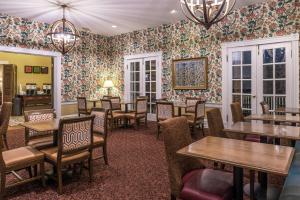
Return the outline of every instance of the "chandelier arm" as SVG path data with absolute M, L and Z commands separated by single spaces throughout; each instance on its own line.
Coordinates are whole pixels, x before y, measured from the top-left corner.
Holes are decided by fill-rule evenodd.
M 187 0 L 184 0 L 185 4 L 186 7 L 190 15 L 194 18 L 195 18 L 196 21 L 198 21 L 198 23 L 202 24 L 206 23 L 202 21 L 195 16 L 188 6 Z
M 187 18 L 191 21 L 197 24 L 197 23 L 203 23 L 201 21 L 195 18 L 195 19 L 192 18 L 186 14 L 186 12 L 184 11 L 183 7 L 182 7 L 183 5 L 181 4 L 181 8 L 184 15 Z M 196 19 L 196 20 L 195 20 Z
M 207 0 L 203 0 L 202 2 L 203 6 L 203 11 L 204 19 L 205 23 L 209 23 L 209 20 L 207 14 L 206 1 Z
M 215 21 L 220 15 L 224 7 L 226 2 L 228 1 L 224 0 L 220 8 L 217 13 L 214 17 L 210 22 L 210 23 Z
M 229 13 L 231 12 L 236 3 L 236 0 L 234 0 L 234 2 L 232 6 L 230 7 L 229 11 L 228 11 L 227 15 L 225 15 L 219 19 L 214 22 L 215 23 L 217 23 L 221 21 L 227 16 L 228 16 L 228 12 Z

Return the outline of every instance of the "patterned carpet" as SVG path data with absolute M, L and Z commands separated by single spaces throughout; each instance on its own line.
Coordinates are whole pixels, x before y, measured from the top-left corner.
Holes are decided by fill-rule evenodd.
M 170 199 L 169 195 L 170 193 L 167 169 L 167 165 L 164 152 L 164 148 L 162 138 L 158 142 L 155 137 L 156 131 L 156 127 L 154 123 L 150 123 L 148 130 L 142 127 L 138 130 L 128 129 L 123 129 L 115 130 L 109 134 L 108 141 L 108 150 L 109 166 L 105 166 L 104 161 L 100 160 L 96 161 L 94 167 L 94 180 L 91 184 L 88 180 L 88 174 L 85 170 L 81 176 L 77 175 L 64 179 L 63 186 L 63 195 L 59 196 L 56 192 L 56 184 L 52 181 L 47 181 L 47 187 L 43 189 L 39 181 L 8 190 L 7 199 L 20 199 L 24 200 L 29 199 L 78 199 L 120 200 L 165 200 Z M 10 130 L 8 137 L 10 148 L 14 148 L 24 145 L 24 129 Z M 272 177 L 272 182 L 281 185 L 283 180 L 280 178 Z M 24 172 L 20 173 L 24 175 L 28 174 Z M 206 162 L 206 165 L 212 165 Z M 196 136 L 200 137 L 200 133 Z

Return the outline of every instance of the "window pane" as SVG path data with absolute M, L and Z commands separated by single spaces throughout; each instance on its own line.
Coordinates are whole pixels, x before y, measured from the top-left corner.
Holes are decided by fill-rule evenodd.
M 263 68 L 263 79 L 273 79 L 273 65 L 264 65 Z
M 135 91 L 140 91 L 140 83 L 135 83 Z
M 156 93 L 151 93 L 151 102 L 155 103 L 156 101 Z
M 251 81 L 243 81 L 243 93 L 245 93 L 250 94 L 251 92 Z
M 239 95 L 233 95 L 233 100 L 231 101 L 236 102 L 242 103 L 241 102 L 241 96 Z
M 267 63 L 273 63 L 273 49 L 267 49 L 265 50 L 264 51 L 263 58 L 264 64 Z
M 151 63 L 151 70 L 156 70 L 156 60 L 152 60 Z
M 251 51 L 244 51 L 243 54 L 243 64 L 251 64 Z
M 243 100 L 242 104 L 242 108 L 251 109 L 251 96 L 247 95 L 243 95 L 242 102 Z
M 147 82 L 146 85 L 146 92 L 150 92 L 150 82 Z
M 150 70 L 150 61 L 146 61 L 145 64 L 147 72 L 148 71 Z
M 275 49 L 276 57 L 275 58 L 275 62 L 285 62 L 286 60 L 285 52 L 285 48 L 277 48 L 279 49 Z
M 156 114 L 156 104 L 152 104 L 152 113 L 155 114 Z
M 130 75 L 130 80 L 133 81 L 134 81 L 134 72 L 131 72 Z
M 233 81 L 233 93 L 241 93 L 241 81 Z
M 243 66 L 243 79 L 251 79 L 251 66 Z
M 140 71 L 140 63 L 138 62 L 136 62 L 135 71 Z
M 273 96 L 264 96 L 263 100 L 264 98 L 264 102 L 266 102 L 269 106 L 270 110 L 274 110 L 273 107 Z
M 275 107 L 277 108 L 282 107 L 286 107 L 286 97 L 275 97 Z
M 146 72 L 145 75 L 145 81 L 150 81 L 150 72 Z
M 233 76 L 232 74 L 233 78 L 234 79 L 240 79 L 241 77 L 241 67 L 239 66 L 233 66 L 233 72 L 232 70 Z
M 263 93 L 266 94 L 273 94 L 273 81 L 263 81 Z
M 132 61 L 130 64 L 130 71 L 134 71 L 134 63 Z
M 241 64 L 241 52 L 233 52 L 232 55 L 232 63 L 233 65 L 237 65 Z
M 284 64 L 278 64 L 280 65 L 276 65 L 275 68 L 275 78 L 286 78 L 286 65 Z
M 151 73 L 151 81 L 156 81 L 156 73 L 157 72 L 153 71 Z
M 276 88 L 276 94 L 286 94 L 286 81 L 284 80 L 276 80 L 275 82 L 276 86 L 275 84 Z
M 152 92 L 156 92 L 156 82 L 152 82 L 151 85 L 151 90 Z
M 135 72 L 135 81 L 140 81 L 140 72 Z

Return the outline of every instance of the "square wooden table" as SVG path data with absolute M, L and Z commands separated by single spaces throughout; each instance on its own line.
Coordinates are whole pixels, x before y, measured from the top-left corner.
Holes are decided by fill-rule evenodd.
M 42 132 L 53 131 L 53 143 L 56 147 L 58 140 L 57 136 L 58 136 L 59 123 L 60 119 L 54 119 L 52 120 L 43 121 L 39 121 L 33 122 L 35 121 L 30 122 L 26 122 L 19 124 L 24 127 L 38 132 Z
M 282 139 L 296 140 L 300 140 L 300 127 L 282 125 L 278 125 L 266 124 L 259 122 L 251 121 L 253 122 L 238 122 L 232 125 L 228 125 L 224 130 L 224 132 L 234 133 L 241 134 L 246 134 L 262 136 L 277 138 Z
M 243 168 L 266 173 L 264 176 L 264 185 L 262 185 L 266 193 L 267 183 L 267 173 L 278 174 L 276 175 L 287 176 L 294 154 L 294 149 L 290 147 L 279 146 L 275 145 L 251 142 L 217 137 L 208 136 L 177 151 L 179 155 L 204 159 L 234 166 L 234 174 L 235 196 L 239 200 L 243 199 Z
M 132 101 L 122 101 L 121 104 L 125 106 L 125 113 L 128 113 L 129 112 L 128 105 L 133 105 L 136 103 Z
M 293 123 L 300 123 L 300 116 L 292 116 L 284 115 L 266 114 L 261 114 L 259 115 L 252 115 L 245 117 L 245 120 L 259 120 L 264 121 L 277 122 L 282 123 L 286 122 Z
M 195 107 L 195 105 L 188 106 L 185 102 L 174 102 L 174 108 L 175 106 L 178 110 L 178 116 L 181 116 L 182 114 L 182 109 L 184 108 L 185 109 L 189 107 Z
M 282 107 L 275 109 L 276 114 L 277 113 L 281 113 L 292 114 L 294 116 L 298 114 L 300 114 L 300 108 L 283 107 Z

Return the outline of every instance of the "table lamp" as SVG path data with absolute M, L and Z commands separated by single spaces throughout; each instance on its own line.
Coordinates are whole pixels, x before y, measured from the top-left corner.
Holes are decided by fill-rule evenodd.
M 107 88 L 108 94 L 108 96 L 111 96 L 111 88 L 115 87 L 114 86 L 113 82 L 110 80 L 106 80 L 104 83 L 103 87 L 106 88 Z

